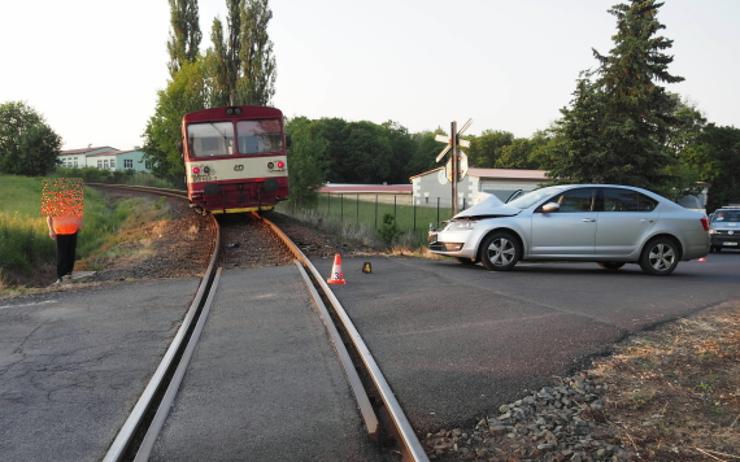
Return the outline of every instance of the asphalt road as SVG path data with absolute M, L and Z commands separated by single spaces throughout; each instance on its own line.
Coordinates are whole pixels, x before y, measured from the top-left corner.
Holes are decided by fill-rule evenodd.
M 206 324 L 167 421 L 155 445 L 151 460 L 173 461 L 244 460 L 318 460 L 365 461 L 379 460 L 378 450 L 369 442 L 346 378 L 297 268 L 292 263 L 288 266 L 228 270 L 224 272 Z
M 198 279 L 137 282 L 97 288 L 66 291 L 0 301 L 0 461 L 96 461 L 101 459 L 148 382 L 176 331 L 195 291 Z
M 682 262 L 669 278 L 644 275 L 636 265 L 628 265 L 616 273 L 606 271 L 593 264 L 570 264 L 566 263 L 520 264 L 511 272 L 488 272 L 481 266 L 464 266 L 453 260 L 429 260 L 409 258 L 345 258 L 343 267 L 348 283 L 333 288 L 375 356 L 416 430 L 421 433 L 472 422 L 486 415 L 493 415 L 498 406 L 548 383 L 554 375 L 566 375 L 592 355 L 608 351 L 610 345 L 629 334 L 727 300 L 740 298 L 740 253 L 711 254 L 705 262 Z M 329 275 L 331 260 L 313 261 L 324 275 Z M 361 269 L 363 261 L 372 261 L 374 274 L 362 274 Z

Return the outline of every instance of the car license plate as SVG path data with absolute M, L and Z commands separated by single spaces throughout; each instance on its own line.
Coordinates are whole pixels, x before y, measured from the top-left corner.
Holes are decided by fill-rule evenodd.
M 738 242 L 737 242 L 728 241 L 723 243 L 723 246 L 738 246 Z

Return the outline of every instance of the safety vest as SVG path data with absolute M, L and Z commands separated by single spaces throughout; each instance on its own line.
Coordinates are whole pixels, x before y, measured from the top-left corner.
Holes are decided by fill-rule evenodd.
M 59 217 L 52 217 L 52 226 L 55 233 L 59 235 L 69 235 L 74 234 L 78 231 L 80 227 L 82 222 L 82 218 L 78 216 L 63 216 Z

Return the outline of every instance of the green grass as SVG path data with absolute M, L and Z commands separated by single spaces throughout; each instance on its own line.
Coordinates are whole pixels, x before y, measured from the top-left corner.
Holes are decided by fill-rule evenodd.
M 382 229 L 384 215 L 389 214 L 395 217 L 395 222 L 400 234 L 413 235 L 413 239 L 405 243 L 420 245 L 426 241 L 426 237 L 430 224 L 435 227 L 441 222 L 447 220 L 451 217 L 451 208 L 439 208 L 439 215 L 436 207 L 424 207 L 398 204 L 394 207 L 392 196 L 388 200 L 392 203 L 387 203 L 371 201 L 359 200 L 352 194 L 348 194 L 343 197 L 336 195 L 320 195 L 315 206 L 297 209 L 290 203 L 279 203 L 277 211 L 291 215 L 301 215 L 307 212 L 318 215 L 331 222 L 347 226 L 354 226 L 377 232 Z
M 165 188 L 173 188 L 177 186 L 164 179 L 158 178 L 150 173 L 142 172 L 124 171 L 126 172 L 101 170 L 96 168 L 87 167 L 78 169 L 74 168 L 59 168 L 50 176 L 61 177 L 78 177 L 89 183 L 93 182 L 147 186 Z
M 55 242 L 48 237 L 48 230 L 45 217 L 40 215 L 40 195 L 42 178 L 4 175 L 0 175 L 0 250 L 0 283 L 4 275 L 12 276 L 29 275 L 38 265 L 55 264 Z M 82 258 L 92 253 L 114 234 L 120 225 L 137 205 L 136 201 L 129 200 L 116 203 L 107 203 L 104 197 L 95 190 L 85 188 L 85 215 L 82 229 L 78 238 L 77 258 Z

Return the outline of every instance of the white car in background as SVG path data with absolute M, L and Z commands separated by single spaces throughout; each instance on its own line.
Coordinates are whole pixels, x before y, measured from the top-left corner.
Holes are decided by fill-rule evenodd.
M 679 262 L 704 257 L 710 251 L 709 221 L 704 213 L 688 210 L 657 194 L 641 188 L 617 185 L 560 185 L 534 190 L 505 204 L 492 197 L 456 215 L 441 231 L 430 233 L 430 250 L 437 254 L 451 256 L 468 263 L 482 262 L 487 269 L 503 271 L 511 270 L 519 260 L 545 261 L 593 261 L 610 270 L 617 270 L 627 263 L 638 263 L 647 274 L 668 275 L 674 271 Z

